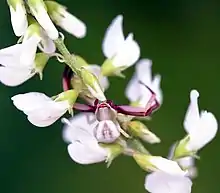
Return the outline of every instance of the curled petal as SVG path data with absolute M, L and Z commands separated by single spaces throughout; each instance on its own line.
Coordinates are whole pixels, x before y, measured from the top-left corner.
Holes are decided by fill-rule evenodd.
M 180 175 L 172 175 L 162 172 L 154 172 L 146 176 L 145 181 L 145 188 L 151 193 L 190 193 L 191 191 L 192 184 L 191 180 L 187 177 Z
M 198 91 L 194 90 L 193 89 L 190 93 L 190 104 L 186 113 L 184 123 L 183 122 L 184 126 L 184 127 L 187 132 L 188 133 L 189 133 L 197 128 L 197 126 L 199 123 L 200 117 L 198 103 L 198 99 L 199 95 Z
M 122 26 L 123 17 L 122 15 L 118 15 L 112 22 L 109 26 L 105 34 L 102 46 L 102 49 L 104 54 L 107 58 L 111 58 L 116 54 L 119 49 L 123 44 L 125 39 L 124 36 Z

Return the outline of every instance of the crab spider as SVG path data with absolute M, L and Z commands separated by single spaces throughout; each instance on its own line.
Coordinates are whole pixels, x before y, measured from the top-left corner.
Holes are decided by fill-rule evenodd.
M 141 117 L 149 116 L 153 113 L 152 112 L 159 108 L 160 104 L 159 103 L 156 99 L 156 94 L 152 91 L 153 90 L 139 80 L 139 83 L 143 85 L 151 92 L 151 96 L 145 107 L 146 108 L 139 107 L 135 107 L 127 105 L 118 105 L 114 104 L 112 100 L 107 100 L 103 102 L 99 102 L 97 98 L 92 105 L 90 104 L 85 104 L 75 103 L 73 107 L 73 109 L 83 112 L 91 112 L 95 113 L 95 115 L 103 109 L 107 109 L 116 113 L 121 113 L 121 114 L 134 116 Z M 63 85 L 63 88 L 65 91 L 71 89 L 71 79 L 74 74 L 73 73 L 71 69 L 67 66 L 66 66 L 63 73 L 63 77 L 62 81 Z

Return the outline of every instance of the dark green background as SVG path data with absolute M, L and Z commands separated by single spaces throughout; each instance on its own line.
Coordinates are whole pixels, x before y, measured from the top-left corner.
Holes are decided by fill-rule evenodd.
M 219 81 L 220 67 L 220 1 L 213 1 L 172 0 L 168 1 L 162 0 L 149 1 L 145 0 L 126 1 L 106 0 L 86 1 L 60 0 L 60 2 L 67 6 L 71 12 L 82 19 L 88 26 L 88 35 L 82 41 L 66 34 L 66 42 L 71 51 L 80 54 L 91 63 L 102 63 L 104 59 L 101 49 L 101 44 L 106 28 L 114 17 L 119 14 L 124 14 L 124 25 L 125 33 L 133 32 L 141 47 L 141 56 L 153 59 L 153 72 L 162 74 L 162 87 L 164 95 L 164 102 L 160 110 L 155 113 L 152 120 L 146 124 L 161 137 L 163 143 L 153 146 L 148 146 L 151 151 L 158 155 L 166 156 L 169 148 L 172 143 L 185 135 L 182 124 L 189 99 L 189 93 L 192 88 L 196 88 L 200 93 L 200 107 L 214 113 L 218 119 L 220 115 L 220 105 L 219 101 L 220 95 Z M 10 99 L 15 94 L 33 91 L 44 92 L 50 96 L 62 91 L 61 84 L 61 74 L 64 67 L 53 59 L 49 63 L 44 72 L 44 78 L 41 82 L 37 76 L 17 88 L 11 88 L 0 85 L 0 174 L 1 178 L 0 193 L 7 193 L 128 193 L 142 193 L 146 192 L 143 185 L 145 174 L 131 158 L 122 156 L 114 161 L 108 170 L 103 163 L 94 165 L 84 166 L 75 163 L 68 157 L 67 146 L 61 138 L 62 126 L 60 121 L 47 128 L 38 128 L 33 126 L 27 121 L 25 116 L 14 107 Z M 199 168 L 199 176 L 195 181 L 193 188 L 193 193 L 220 193 L 219 183 L 220 159 L 219 150 L 220 142 L 218 133 L 215 140 L 200 152 L 201 160 L 196 163 Z M 11 28 L 8 9 L 6 1 L 0 0 L 0 48 L 14 44 L 16 40 Z M 127 78 L 123 80 L 119 78 L 110 78 L 112 85 L 107 93 L 108 99 L 113 99 L 118 103 L 127 103 L 124 94 L 124 89 L 133 71 L 133 67 L 126 71 Z

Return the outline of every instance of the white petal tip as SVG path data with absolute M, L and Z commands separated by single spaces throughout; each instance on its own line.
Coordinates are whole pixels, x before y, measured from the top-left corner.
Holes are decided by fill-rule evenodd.
M 199 92 L 196 90 L 192 90 L 190 93 L 190 99 L 193 100 L 197 99 L 199 96 Z

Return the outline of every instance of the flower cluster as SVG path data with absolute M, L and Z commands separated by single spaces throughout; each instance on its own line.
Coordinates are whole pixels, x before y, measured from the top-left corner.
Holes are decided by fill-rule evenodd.
M 161 142 L 160 138 L 146 127 L 143 121 L 150 118 L 153 112 L 159 108 L 164 100 L 160 84 L 161 78 L 159 74 L 152 76 L 152 60 L 140 58 L 140 45 L 135 41 L 133 33 L 129 33 L 126 38 L 123 32 L 123 15 L 116 16 L 107 29 L 103 39 L 102 48 L 103 53 L 106 58 L 102 65 L 90 64 L 82 56 L 71 54 L 64 44 L 64 35 L 56 29 L 56 25 L 78 38 L 83 38 L 86 34 L 86 25 L 80 20 L 68 12 L 66 7 L 54 1 L 32 0 L 7 0 L 11 15 L 11 21 L 14 33 L 19 37 L 17 44 L 8 47 L 0 50 L 0 81 L 7 86 L 18 86 L 37 74 L 43 79 L 43 71 L 50 58 L 55 56 L 59 62 L 66 64 L 63 74 L 63 92 L 50 97 L 42 93 L 32 92 L 16 95 L 11 98 L 17 109 L 24 112 L 31 123 L 36 126 L 41 127 L 49 126 L 59 119 L 67 112 L 73 117 L 69 119 L 61 118 L 64 124 L 63 139 L 68 145 L 68 152 L 72 160 L 80 164 L 91 164 L 105 161 L 108 167 L 117 156 L 125 155 L 133 158 L 140 167 L 148 173 L 145 179 L 145 189 L 152 193 L 191 193 L 192 181 L 197 175 L 197 169 L 195 163 L 198 151 L 211 141 L 215 137 L 218 127 L 216 119 L 212 113 L 205 111 L 199 111 L 198 102 L 199 93 L 195 90 L 190 91 L 190 103 L 183 124 L 187 135 L 176 142 L 172 147 L 167 158 L 153 155 L 144 147 L 143 142 L 153 144 Z M 135 64 L 135 72 L 125 90 L 125 95 L 130 100 L 130 105 L 119 105 L 106 98 L 105 92 L 110 85 L 107 78 L 112 76 L 125 77 L 123 71 Z M 83 99 L 85 103 L 81 104 L 77 102 L 78 97 Z M 82 112 L 73 116 L 73 110 Z

